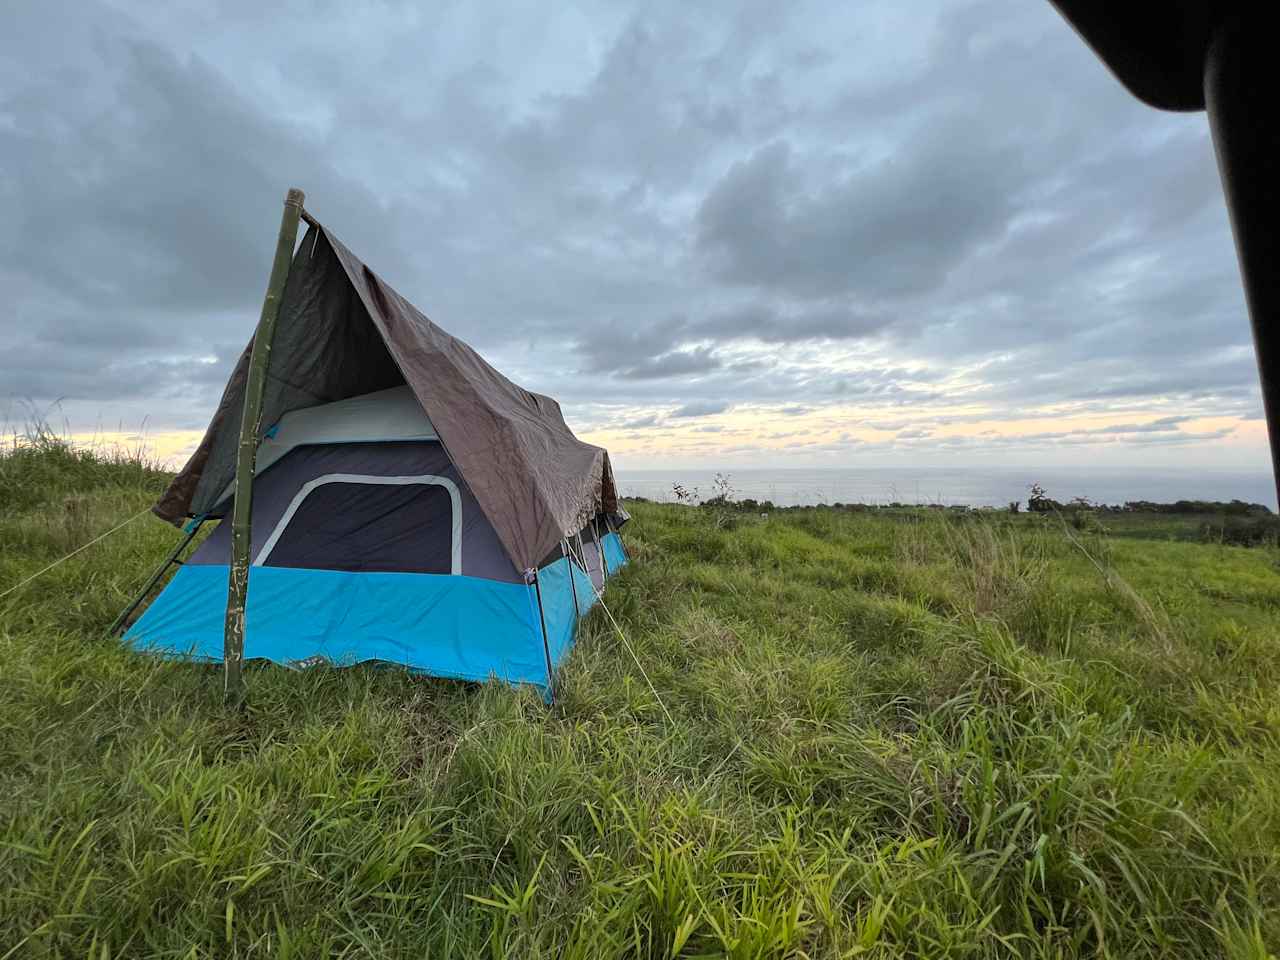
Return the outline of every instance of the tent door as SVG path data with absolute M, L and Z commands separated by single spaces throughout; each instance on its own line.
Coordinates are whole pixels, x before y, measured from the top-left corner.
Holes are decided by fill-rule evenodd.
M 253 561 L 256 566 L 280 566 L 374 572 L 462 573 L 462 522 L 461 497 L 457 485 L 448 478 L 434 475 L 388 476 L 334 473 L 313 478 L 298 490 Z

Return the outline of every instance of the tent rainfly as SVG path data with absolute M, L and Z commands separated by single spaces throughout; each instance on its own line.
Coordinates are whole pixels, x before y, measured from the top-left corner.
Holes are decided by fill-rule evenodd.
M 241 412 L 258 401 L 261 415 L 251 418 L 256 453 L 244 475 L 251 478 L 246 600 L 242 618 L 243 656 L 292 665 L 387 660 L 433 676 L 533 684 L 549 696 L 556 670 L 572 646 L 576 623 L 627 558 L 616 529 L 628 518 L 620 508 L 607 451 L 575 438 L 554 399 L 522 389 L 493 368 L 468 345 L 442 331 L 300 208 L 298 214 L 312 226 L 287 261 L 258 398 L 253 397 L 252 340 L 238 361 L 202 442 L 153 509 L 158 516 L 193 532 L 201 523 L 235 513 Z M 235 606 L 232 522 L 217 525 L 124 636 L 133 647 L 163 655 L 222 660 Z

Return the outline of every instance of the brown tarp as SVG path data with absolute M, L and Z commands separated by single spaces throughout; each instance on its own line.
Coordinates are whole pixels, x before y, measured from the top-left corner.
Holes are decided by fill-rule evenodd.
M 446 450 L 497 533 L 518 572 L 538 566 L 564 539 L 582 529 L 596 514 L 618 511 L 616 488 L 607 451 L 578 440 L 565 423 L 557 401 L 519 387 L 488 364 L 470 346 L 444 332 L 362 263 L 326 228 L 312 226 L 295 254 L 280 309 L 263 399 L 264 427 L 293 410 L 407 383 L 432 422 Z M 249 357 L 247 347 L 231 376 L 204 439 L 152 510 L 174 524 L 189 516 L 220 514 L 222 493 L 234 478 L 236 449 Z

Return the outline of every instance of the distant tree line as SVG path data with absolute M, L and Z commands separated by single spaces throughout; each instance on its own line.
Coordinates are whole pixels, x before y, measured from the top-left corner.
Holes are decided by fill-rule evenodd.
M 1033 483 L 1029 489 L 1027 507 L 1030 512 L 1037 513 L 1088 511 L 1107 513 L 1151 513 L 1175 515 L 1202 514 L 1214 514 L 1226 516 L 1269 516 L 1273 512 L 1266 505 L 1234 499 L 1230 501 L 1179 500 L 1166 503 L 1143 500 L 1126 501 L 1121 506 L 1093 502 L 1084 497 L 1077 497 L 1065 503 L 1050 498 L 1041 484 Z M 1017 512 L 1016 504 L 1010 504 L 1011 512 Z
M 1085 497 L 1076 497 L 1064 502 L 1051 498 L 1041 484 L 1030 484 L 1026 506 L 1030 513 L 1071 513 L 1075 512 L 1163 514 L 1168 515 L 1198 515 L 1209 514 L 1230 517 L 1265 517 L 1273 514 L 1267 505 L 1234 499 L 1229 501 L 1179 500 L 1168 502 L 1141 500 L 1126 501 L 1122 504 L 1108 504 L 1092 501 Z M 673 483 L 673 495 L 678 503 L 717 511 L 768 512 L 781 510 L 828 509 L 853 512 L 912 509 L 922 508 L 958 512 L 995 509 L 958 505 L 926 504 L 894 502 L 883 504 L 824 502 L 806 505 L 779 506 L 770 500 L 738 497 L 727 474 L 717 474 L 713 483 L 714 494 L 700 499 L 698 488 Z M 1007 512 L 1018 513 L 1021 509 L 1020 501 L 1011 501 Z M 656 502 L 642 496 L 631 496 L 626 499 L 638 502 Z
M 1199 526 L 1186 529 L 1190 537 L 1206 542 L 1246 546 L 1280 544 L 1280 519 L 1266 505 L 1234 499 L 1229 501 L 1179 500 L 1165 503 L 1147 500 L 1131 500 L 1119 505 L 1096 503 L 1082 496 L 1064 502 L 1052 498 L 1040 483 L 1030 485 L 1026 506 L 1029 512 L 1041 516 L 1060 515 L 1076 529 L 1095 530 L 1103 516 L 1154 515 L 1199 519 Z M 935 511 L 958 517 L 989 515 L 1004 508 L 894 502 L 883 504 L 825 502 L 807 505 L 778 505 L 771 501 L 738 496 L 728 475 L 717 474 L 712 484 L 713 493 L 703 499 L 696 487 L 673 483 L 673 494 L 677 502 L 708 513 L 716 526 L 726 528 L 736 525 L 738 518 L 752 514 L 764 517 L 773 512 L 823 510 L 856 513 Z M 1021 513 L 1021 501 L 1008 503 L 1007 513 Z M 640 502 L 655 502 L 639 495 L 627 499 Z

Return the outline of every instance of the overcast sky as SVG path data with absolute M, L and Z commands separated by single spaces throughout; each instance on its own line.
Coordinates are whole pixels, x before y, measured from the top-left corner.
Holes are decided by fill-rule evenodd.
M 285 189 L 303 187 L 310 210 L 411 301 L 523 385 L 558 397 L 578 434 L 609 446 L 621 468 L 672 465 L 926 463 L 1168 464 L 1266 469 L 1267 457 L 1247 318 L 1205 115 L 1160 114 L 1133 101 L 1046 2 L 670 3 L 169 2 L 160 4 L 10 0 L 0 45 L 0 422 L 21 423 L 31 404 L 77 433 L 145 432 L 166 456 L 189 451 L 258 315 Z

